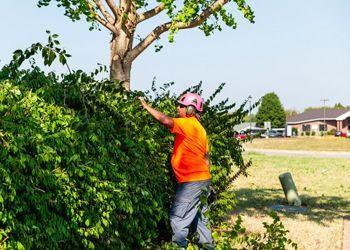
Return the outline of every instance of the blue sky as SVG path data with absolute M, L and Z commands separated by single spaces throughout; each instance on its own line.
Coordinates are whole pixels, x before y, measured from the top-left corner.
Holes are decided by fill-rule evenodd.
M 178 92 L 203 80 L 204 96 L 210 95 L 218 84 L 225 82 L 226 86 L 220 98 L 229 97 L 230 100 L 241 104 L 250 94 L 255 101 L 268 92 L 275 92 L 279 97 L 284 108 L 302 111 L 307 107 L 324 105 L 321 99 L 328 98 L 326 105 L 331 106 L 339 102 L 345 105 L 350 105 L 350 0 L 307 0 L 258 0 L 248 1 L 255 13 L 255 24 L 251 24 L 236 11 L 238 26 L 236 30 L 226 29 L 206 38 L 203 33 L 196 29 L 182 31 L 175 37 L 176 41 L 172 44 L 167 43 L 167 35 L 163 35 L 160 42 L 164 47 L 161 52 L 155 53 L 153 46 L 140 55 L 133 64 L 131 84 L 132 89 L 144 90 L 149 89 L 154 76 L 158 84 L 175 81 L 174 91 Z M 5 0 L 2 4 L 0 51 L 0 67 L 9 62 L 13 51 L 19 48 L 24 49 L 33 43 L 46 41 L 46 30 L 59 34 L 61 43 L 72 56 L 68 62 L 72 69 L 94 70 L 98 63 L 109 65 L 109 32 L 102 27 L 102 31 L 88 31 L 88 24 L 84 21 L 73 23 L 63 15 L 63 10 L 54 6 L 40 9 L 36 7 L 36 0 L 23 0 L 15 1 Z M 156 21 L 140 27 L 138 34 L 145 35 L 157 23 Z M 54 70 L 61 73 L 64 69 L 55 64 Z

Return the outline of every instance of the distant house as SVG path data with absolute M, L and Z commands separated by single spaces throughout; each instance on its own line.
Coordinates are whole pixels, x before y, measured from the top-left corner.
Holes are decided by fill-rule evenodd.
M 298 132 L 311 132 L 313 131 L 317 133 L 323 131 L 329 131 L 333 130 L 345 132 L 350 129 L 350 108 L 345 108 L 343 109 L 318 109 L 307 111 L 303 113 L 294 116 L 288 119 L 286 123 L 294 128 L 298 129 Z

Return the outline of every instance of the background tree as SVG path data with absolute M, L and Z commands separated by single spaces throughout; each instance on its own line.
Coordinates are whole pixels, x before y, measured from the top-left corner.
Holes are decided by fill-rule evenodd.
M 304 109 L 304 113 L 305 112 L 313 110 L 323 109 L 324 107 L 322 106 L 318 107 L 308 107 Z M 325 110 L 326 109 L 330 109 L 333 107 L 327 106 L 325 106 Z
M 322 108 L 329 109 L 340 109 L 349 108 L 350 106 L 346 106 L 342 105 L 339 101 L 338 103 L 334 103 L 336 104 L 332 107 L 333 106 L 328 106 L 322 107 L 324 106 L 316 107 L 308 107 L 304 109 L 304 113 L 305 112 L 313 110 L 324 109 Z
M 253 23 L 254 14 L 244 0 L 217 0 L 211 1 L 199 0 L 188 0 L 180 2 L 176 2 L 173 0 L 159 0 L 155 1 L 139 0 L 121 0 L 117 2 L 113 0 L 76 0 L 72 1 L 62 0 L 38 0 L 38 7 L 47 6 L 53 1 L 57 2 L 57 6 L 61 7 L 65 9 L 65 15 L 73 21 L 79 20 L 84 15 L 87 22 L 91 23 L 90 30 L 98 28 L 100 24 L 110 31 L 112 36 L 110 43 L 110 78 L 113 80 L 120 80 L 124 82 L 123 86 L 127 89 L 130 89 L 130 76 L 132 63 L 141 53 L 164 33 L 169 32 L 168 40 L 173 43 L 175 33 L 182 29 L 186 29 L 198 27 L 208 36 L 212 34 L 214 30 L 222 31 L 220 20 L 229 27 L 236 28 L 237 24 L 233 16 L 224 6 L 228 3 L 235 3 L 246 19 Z M 155 26 L 146 37 L 137 39 L 137 44 L 133 45 L 136 37 L 135 33 L 139 24 L 157 16 L 162 13 L 164 13 L 162 22 Z M 163 46 L 156 45 L 156 52 Z
M 246 122 L 256 122 L 256 114 L 249 114 L 251 115 L 247 114 L 244 118 L 243 121 Z
M 286 119 L 285 112 L 281 103 L 278 96 L 273 92 L 264 95 L 262 98 L 261 104 L 258 110 L 256 117 L 257 126 L 263 126 L 265 122 L 270 121 L 271 123 L 271 127 L 274 128 L 284 127 L 285 125 Z
M 298 114 L 298 112 L 294 109 L 287 109 L 286 108 L 285 113 L 286 118 L 289 118 L 294 116 Z
M 342 109 L 346 107 L 344 106 L 339 102 L 335 104 L 334 107 L 336 109 Z

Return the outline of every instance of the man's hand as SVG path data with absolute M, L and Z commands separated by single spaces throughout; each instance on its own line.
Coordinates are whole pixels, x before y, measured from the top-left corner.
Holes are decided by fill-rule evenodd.
M 143 108 L 146 108 L 148 105 L 144 99 L 143 97 L 138 97 L 139 100 Z
M 163 125 L 171 129 L 173 128 L 174 124 L 173 119 L 170 117 L 169 117 L 161 112 L 149 106 L 146 102 L 143 97 L 138 97 L 139 100 L 144 109 L 145 109 L 159 122 Z

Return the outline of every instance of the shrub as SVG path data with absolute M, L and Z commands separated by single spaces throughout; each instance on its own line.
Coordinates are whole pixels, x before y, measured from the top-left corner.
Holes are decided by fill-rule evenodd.
M 220 229 L 216 231 L 213 235 L 216 242 L 216 249 L 220 250 L 235 249 L 297 249 L 297 244 L 291 240 L 286 237 L 289 231 L 285 229 L 279 217 L 275 212 L 271 212 L 270 217 L 274 220 L 270 224 L 266 222 L 263 222 L 263 226 L 265 230 L 265 232 L 261 234 L 247 234 L 246 229 L 241 226 L 243 219 L 239 216 L 234 224 L 230 224 L 222 225 Z
M 296 128 L 292 128 L 292 135 L 294 136 L 298 136 L 298 129 Z
M 5 247 L 13 247 L 20 244 L 27 248 L 96 247 L 109 247 L 122 248 L 145 247 L 161 237 L 169 238 L 168 211 L 173 193 L 175 189 L 167 159 L 172 149 L 173 138 L 166 129 L 158 125 L 141 107 L 135 96 L 143 93 L 131 92 L 127 93 L 110 82 L 95 82 L 82 72 L 77 72 L 64 78 L 59 83 L 53 75 L 49 76 L 46 84 L 35 85 L 35 78 L 44 75 L 36 68 L 32 71 L 24 71 L 25 82 L 4 81 L 0 84 L 1 92 L 0 126 L 1 140 L 0 155 L 3 160 L 0 164 L 2 175 L 0 190 L 1 200 L 1 238 L 6 239 Z M 211 206 L 211 219 L 214 224 L 226 215 L 228 209 L 232 209 L 235 202 L 234 193 L 226 191 L 234 178 L 232 165 L 240 166 L 239 173 L 244 173 L 246 167 L 241 156 L 242 149 L 240 143 L 232 136 L 230 128 L 244 116 L 243 105 L 232 115 L 226 111 L 235 105 L 227 105 L 227 100 L 213 106 L 209 104 L 224 86 L 222 85 L 207 101 L 208 107 L 202 121 L 207 128 L 210 141 L 213 181 L 213 186 L 219 200 Z M 166 92 L 160 94 L 156 92 L 146 94 L 153 106 L 161 110 L 174 115 L 176 97 Z M 199 85 L 190 90 L 201 92 Z M 167 231 L 166 235 L 161 236 L 160 231 Z
M 78 71 L 59 77 L 53 73 L 46 74 L 32 63 L 30 70 L 19 70 L 21 63 L 43 47 L 36 44 L 28 50 L 15 52 L 13 61 L 0 71 L 0 181 L 0 248 L 89 248 L 138 249 L 153 246 L 163 240 L 169 239 L 168 211 L 173 195 L 175 184 L 169 164 L 168 159 L 172 149 L 173 136 L 142 109 L 136 97 L 144 94 L 153 107 L 171 115 L 176 113 L 175 104 L 177 97 L 169 91 L 170 84 L 165 84 L 159 91 L 153 84 L 150 91 L 145 93 L 137 92 L 126 92 L 118 83 L 104 80 L 96 81 L 93 75 Z M 228 210 L 233 208 L 235 201 L 234 193 L 228 191 L 229 185 L 251 165 L 243 162 L 242 149 L 240 142 L 233 137 L 233 126 L 241 122 L 247 113 L 244 109 L 246 102 L 231 113 L 236 104 L 230 104 L 227 99 L 215 105 L 210 104 L 225 85 L 223 83 L 207 100 L 202 122 L 206 128 L 210 142 L 211 168 L 213 178 L 214 200 L 210 208 L 210 219 L 214 225 L 220 225 Z M 201 83 L 184 91 L 193 91 L 201 94 Z
M 78 248 L 83 247 L 104 246 L 121 248 L 147 245 L 158 236 L 157 226 L 161 219 L 167 220 L 167 206 L 172 191 L 171 182 L 167 175 L 166 159 L 171 147 L 171 138 L 161 129 L 157 130 L 139 126 L 149 118 L 141 112 L 134 113 L 140 108 L 129 99 L 125 100 L 122 95 L 109 96 L 116 103 L 107 107 L 117 109 L 107 112 L 105 107 L 87 117 L 81 115 L 74 110 L 47 103 L 35 93 L 12 85 L 8 80 L 1 84 L 1 142 L 0 154 L 2 159 L 0 169 L 2 178 L 0 192 L 1 198 L 1 230 L 2 238 L 8 237 L 7 248 L 21 244 L 29 248 L 60 248 L 67 246 Z M 156 137 L 159 141 L 153 142 Z
M 334 129 L 329 130 L 331 131 L 327 131 L 327 135 L 333 135 L 334 136 L 336 132 L 336 130 Z

